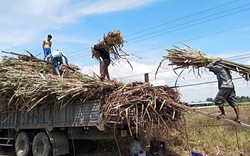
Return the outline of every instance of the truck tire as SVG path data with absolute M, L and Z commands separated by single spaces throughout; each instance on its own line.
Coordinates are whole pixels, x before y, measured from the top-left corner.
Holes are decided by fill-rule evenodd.
M 22 133 L 19 133 L 15 141 L 15 148 L 16 156 L 28 156 L 30 154 L 32 142 L 32 137 L 29 133 L 25 132 L 20 132 Z
M 41 133 L 36 134 L 35 138 L 34 138 L 32 146 L 32 150 L 33 156 L 49 156 L 51 152 L 51 144 L 48 137 L 44 132 L 39 132 Z

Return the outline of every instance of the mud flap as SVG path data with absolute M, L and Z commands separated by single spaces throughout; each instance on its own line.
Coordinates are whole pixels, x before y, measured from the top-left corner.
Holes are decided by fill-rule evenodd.
M 69 154 L 69 145 L 68 140 L 63 132 L 63 131 L 56 130 L 56 131 L 47 132 L 51 142 L 53 146 L 53 156 L 61 155 L 65 154 Z

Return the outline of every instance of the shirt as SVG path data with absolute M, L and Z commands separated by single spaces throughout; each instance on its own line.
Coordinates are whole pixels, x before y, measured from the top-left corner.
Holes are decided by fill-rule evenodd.
M 234 83 L 233 85 L 232 77 L 229 71 L 229 70 L 226 69 L 219 65 L 215 64 L 215 62 L 211 62 L 211 63 L 207 65 L 207 68 L 211 71 L 215 73 L 213 74 L 216 74 L 218 82 L 218 87 L 219 89 L 224 88 L 234 88 Z
M 139 155 L 140 151 L 144 151 L 143 150 L 141 147 L 140 143 L 138 141 L 134 140 L 133 141 L 130 145 L 130 152 L 132 156 L 137 155 Z
M 47 57 L 52 58 L 52 59 L 55 58 L 64 56 L 65 55 L 61 52 L 57 50 L 58 51 L 54 51 L 50 53 Z
M 104 46 L 100 45 L 95 45 L 94 48 L 94 50 L 98 51 L 102 59 L 109 59 L 110 61 L 110 55 L 108 51 Z

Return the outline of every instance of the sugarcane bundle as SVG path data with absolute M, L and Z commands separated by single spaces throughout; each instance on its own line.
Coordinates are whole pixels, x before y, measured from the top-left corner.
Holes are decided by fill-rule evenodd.
M 104 34 L 103 40 L 98 43 L 97 46 L 100 46 L 104 48 L 106 52 L 110 53 L 111 57 L 111 60 L 114 60 L 119 62 L 120 59 L 125 59 L 131 67 L 132 68 L 133 68 L 129 61 L 128 62 L 127 56 L 129 56 L 129 54 L 128 54 L 122 50 L 123 45 L 125 42 L 120 32 L 121 31 L 113 30 L 106 35 Z M 100 60 L 100 54 L 98 50 L 97 52 L 94 48 L 90 48 L 92 49 L 92 58 L 94 58 L 98 60 Z
M 118 48 L 122 48 L 122 47 L 124 43 L 123 37 L 122 36 L 120 32 L 121 31 L 114 30 L 112 31 L 107 34 L 107 36 L 104 35 L 103 39 L 104 43 L 110 47 L 114 46 L 114 47 Z
M 71 104 L 75 102 L 79 102 L 89 100 L 94 100 L 99 99 L 100 95 L 105 88 L 113 88 L 115 85 L 108 82 L 100 82 L 98 78 L 91 76 L 84 75 L 77 71 L 78 68 L 74 66 L 66 67 L 68 66 L 63 66 L 62 71 L 62 77 L 59 77 L 55 74 L 53 74 L 53 68 L 51 63 L 42 60 L 36 59 L 22 59 L 30 57 L 24 57 L 26 55 L 19 55 L 23 57 L 19 57 L 17 58 L 11 57 L 3 57 L 3 59 L 0 63 L 0 111 L 5 112 L 3 111 L 25 110 L 29 111 L 38 105 L 42 107 L 46 107 L 49 105 L 58 108 Z
M 182 48 L 176 47 L 173 49 L 169 49 L 165 51 L 169 52 L 167 56 L 162 56 L 164 57 L 162 61 L 160 62 L 156 72 L 157 75 L 158 70 L 163 62 L 166 60 L 170 61 L 169 65 L 173 65 L 174 66 L 174 70 L 179 69 L 185 69 L 191 67 L 192 67 L 194 71 L 197 69 L 198 75 L 202 75 L 200 73 L 200 69 L 201 67 L 205 67 L 210 63 L 216 59 L 217 58 L 210 57 L 198 50 L 196 50 L 192 48 L 186 44 L 182 42 L 181 43 L 186 47 Z M 249 80 L 250 70 L 250 66 L 249 66 L 242 64 L 233 62 L 226 60 L 223 59 L 222 61 L 216 63 L 219 65 L 229 70 L 231 70 L 237 72 L 248 81 Z
M 104 119 L 105 123 L 126 123 L 130 127 L 136 123 L 136 116 L 138 116 L 138 122 L 141 127 L 146 127 L 157 124 L 163 124 L 167 128 L 170 123 L 171 125 L 174 119 L 179 119 L 181 114 L 181 109 L 170 104 L 174 102 L 179 102 L 179 92 L 167 86 L 153 86 L 149 84 L 145 83 L 133 82 L 135 83 L 130 83 L 120 87 L 111 93 L 106 100 L 105 103 L 102 107 L 102 112 Z

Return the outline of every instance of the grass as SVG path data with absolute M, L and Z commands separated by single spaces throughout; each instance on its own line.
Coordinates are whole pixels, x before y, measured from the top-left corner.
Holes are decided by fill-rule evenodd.
M 190 150 L 202 152 L 211 155 L 225 156 L 229 156 L 250 155 L 250 129 L 244 129 L 227 124 L 221 122 L 215 119 L 208 118 L 208 117 L 192 113 L 185 115 L 186 121 L 182 126 L 182 139 L 186 139 L 185 146 Z M 241 120 L 245 123 L 250 124 L 250 114 L 248 113 L 250 110 L 250 106 L 240 106 L 241 114 Z M 232 119 L 235 117 L 232 107 L 226 107 L 225 110 L 226 110 L 227 118 Z M 218 108 L 207 108 L 203 110 L 215 114 L 219 114 Z
M 155 132 L 159 138 L 166 141 L 167 147 L 167 153 L 163 156 L 190 156 L 190 151 L 196 151 L 207 154 L 210 156 L 246 156 L 250 155 L 250 129 L 244 129 L 227 124 L 221 122 L 215 119 L 212 119 L 208 117 L 196 114 L 191 112 L 185 114 L 185 119 L 180 126 L 179 132 L 174 128 L 164 132 L 163 128 L 159 127 L 157 129 L 144 131 L 141 128 L 142 144 L 144 150 L 149 144 L 150 139 Z M 108 140 L 110 141 L 100 142 L 99 149 L 95 154 L 108 152 L 117 154 L 118 156 L 116 144 L 114 140 Z M 129 155 L 129 145 L 132 141 L 132 137 L 122 138 L 118 137 L 118 140 L 122 155 L 125 156 Z M 250 124 L 250 105 L 240 105 L 241 115 L 241 120 L 245 123 Z M 219 114 L 218 107 L 209 108 L 204 108 L 201 110 L 215 114 Z M 233 119 L 235 115 L 231 107 L 226 107 L 227 118 Z
M 250 105 L 250 102 L 248 101 L 244 101 L 246 102 L 238 102 L 236 103 L 240 106 L 241 105 Z

